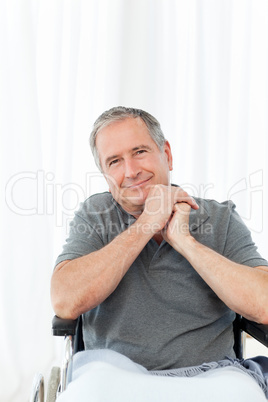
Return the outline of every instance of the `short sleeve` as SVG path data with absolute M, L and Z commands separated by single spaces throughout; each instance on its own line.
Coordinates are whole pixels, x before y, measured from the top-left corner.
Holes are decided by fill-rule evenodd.
M 235 262 L 252 267 L 263 265 L 268 266 L 268 262 L 258 253 L 257 248 L 255 244 L 252 239 L 251 234 L 249 230 L 246 226 L 242 219 L 235 209 L 235 204 L 229 201 L 230 216 L 226 240 L 223 255 L 227 258 Z
M 63 247 L 62 253 L 58 257 L 55 264 L 56 265 L 65 260 L 70 260 L 81 257 L 90 253 L 98 250 L 102 248 L 104 244 L 99 234 L 96 225 L 89 224 L 89 221 L 84 219 L 79 213 L 75 213 L 74 219 L 71 221 L 70 226 L 69 235 Z
M 70 260 L 84 256 L 100 249 L 110 242 L 113 238 L 121 232 L 126 227 L 121 222 L 120 213 L 109 192 L 97 194 L 90 197 L 80 204 L 79 210 L 75 212 L 74 217 L 70 224 L 68 237 L 61 253 L 56 260 L 56 265 L 65 260 Z

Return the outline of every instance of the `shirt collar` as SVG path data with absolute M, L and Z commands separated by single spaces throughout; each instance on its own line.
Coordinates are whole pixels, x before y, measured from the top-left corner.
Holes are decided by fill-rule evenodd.
M 112 197 L 112 201 L 115 206 L 119 212 L 122 217 L 124 224 L 127 224 L 125 225 L 129 226 L 135 222 L 136 220 L 136 218 L 132 215 L 125 211 L 121 205 L 113 198 Z

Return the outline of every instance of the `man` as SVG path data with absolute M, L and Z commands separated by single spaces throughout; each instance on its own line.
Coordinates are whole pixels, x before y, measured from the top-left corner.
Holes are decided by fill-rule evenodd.
M 232 202 L 219 203 L 210 200 L 194 199 L 179 187 L 171 184 L 172 156 L 170 145 L 164 137 L 158 122 L 153 116 L 141 110 L 118 107 L 103 113 L 95 123 L 90 139 L 93 155 L 109 186 L 109 192 L 92 196 L 82 204 L 71 225 L 70 235 L 62 253 L 58 258 L 52 278 L 51 289 L 52 302 L 56 314 L 61 317 L 74 319 L 83 313 L 83 331 L 86 350 L 109 349 L 124 355 L 149 370 L 169 370 L 192 366 L 199 366 L 206 362 L 220 361 L 226 357 L 234 358 L 232 328 L 235 312 L 260 323 L 268 323 L 268 263 L 259 255 L 247 229 L 236 212 Z

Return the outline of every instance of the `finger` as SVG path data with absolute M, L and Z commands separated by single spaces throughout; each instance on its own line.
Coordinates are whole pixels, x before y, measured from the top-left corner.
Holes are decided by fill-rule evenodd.
M 191 207 L 188 203 L 184 202 L 179 202 L 175 204 L 173 210 L 174 212 L 178 212 L 177 211 L 183 214 L 187 214 L 186 215 L 190 213 Z
M 180 188 L 176 188 L 174 198 L 175 202 L 183 202 L 188 204 L 194 209 L 199 209 L 199 206 L 193 197 L 192 197 L 185 191 Z

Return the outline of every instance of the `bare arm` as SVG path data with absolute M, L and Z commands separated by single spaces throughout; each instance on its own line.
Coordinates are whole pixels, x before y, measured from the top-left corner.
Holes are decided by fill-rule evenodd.
M 51 295 L 53 307 L 56 314 L 61 317 L 75 319 L 81 314 L 97 306 L 113 292 L 137 256 L 152 236 L 150 233 L 146 234 L 142 233 L 142 226 L 135 223 L 128 229 L 119 235 L 110 243 L 100 250 L 70 261 L 65 261 L 56 267 L 52 277 L 51 286 Z
M 188 226 L 190 210 L 186 203 L 181 203 L 174 206 L 174 214 L 164 235 L 167 241 L 179 252 L 185 257 L 199 274 L 225 304 L 233 310 L 251 320 L 261 323 L 268 324 L 268 267 L 262 266 L 253 268 L 233 262 L 198 242 L 190 235 Z M 174 223 L 181 230 L 174 230 Z
M 51 280 L 51 297 L 54 310 L 57 315 L 63 318 L 76 318 L 81 314 L 97 306 L 109 296 L 116 288 L 130 267 L 133 262 L 154 234 L 162 229 L 172 214 L 174 204 L 179 201 L 183 201 L 188 202 L 194 209 L 198 208 L 194 200 L 185 192 L 181 188 L 162 186 L 159 185 L 152 188 L 147 198 L 144 211 L 133 225 L 125 231 L 119 235 L 110 243 L 101 249 L 74 260 L 68 260 L 61 263 L 56 267 Z

